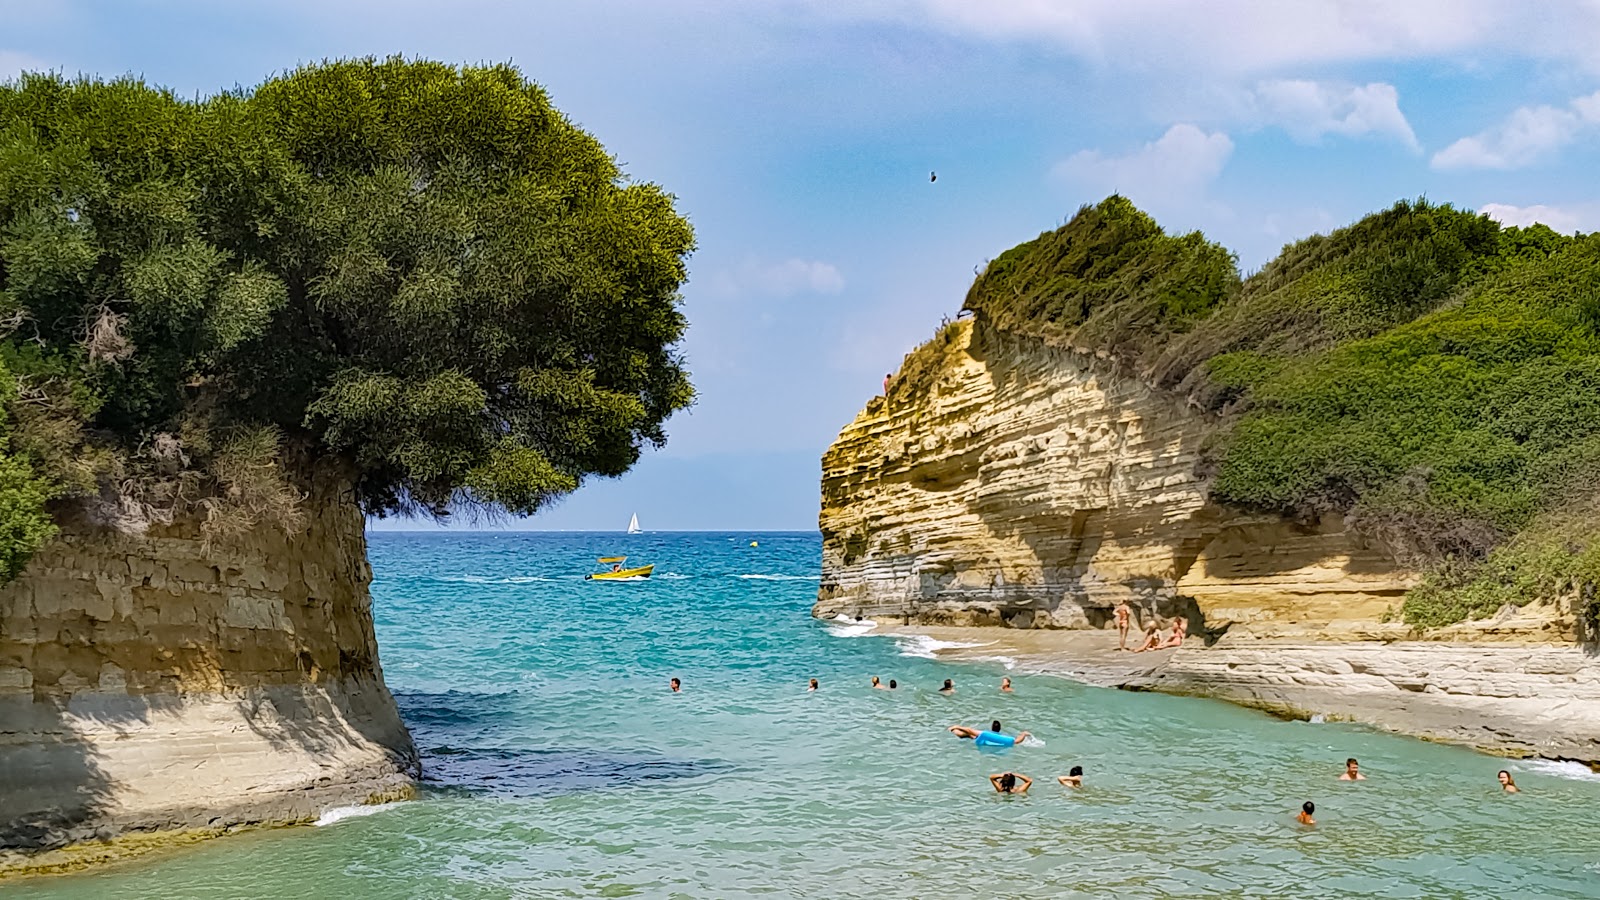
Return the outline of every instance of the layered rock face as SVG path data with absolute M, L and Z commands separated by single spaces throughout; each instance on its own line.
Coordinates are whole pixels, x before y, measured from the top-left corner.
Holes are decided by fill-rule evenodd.
M 843 430 L 822 461 L 823 570 L 815 615 L 863 616 L 908 625 L 1002 625 L 1017 628 L 1098 629 L 1108 627 L 1117 600 L 1129 599 L 1141 624 L 1166 616 L 1187 616 L 1194 636 L 1181 650 L 1140 658 L 1140 674 L 1098 679 L 1127 687 L 1209 695 L 1275 709 L 1327 714 L 1508 752 L 1600 761 L 1600 663 L 1579 644 L 1573 604 L 1558 598 L 1424 633 L 1402 622 L 1401 604 L 1416 575 L 1336 518 L 1309 523 L 1246 513 L 1211 503 L 1200 452 L 1214 425 L 1175 397 L 1119 370 L 1104 359 L 998 331 L 980 321 L 964 321 L 918 353 L 943 352 L 935 366 L 925 356 Z
M 142 534 L 125 534 L 78 521 L 65 522 L 59 539 L 35 557 L 22 577 L 0 591 L 0 849 L 42 849 L 127 831 L 299 820 L 332 805 L 408 795 L 417 757 L 381 675 L 371 617 L 363 517 L 331 489 L 309 498 L 307 527 L 292 538 L 267 528 L 226 546 L 205 544 L 195 521 L 152 526 Z
M 1386 604 L 1403 592 L 1408 580 L 1334 525 L 1299 528 L 1271 522 L 1284 533 L 1269 560 L 1253 554 L 1244 579 L 1226 549 L 1258 523 L 1212 505 L 1198 467 L 1211 423 L 1174 398 L 1096 357 L 1005 334 L 971 320 L 959 322 L 931 385 L 899 385 L 871 403 L 842 433 L 823 458 L 823 577 L 816 613 L 892 618 L 931 624 L 1003 624 L 1015 627 L 1100 627 L 1121 598 L 1148 613 L 1195 615 L 1186 598 L 1213 600 L 1248 618 L 1269 618 L 1286 606 L 1302 611 L 1305 594 L 1332 608 Z

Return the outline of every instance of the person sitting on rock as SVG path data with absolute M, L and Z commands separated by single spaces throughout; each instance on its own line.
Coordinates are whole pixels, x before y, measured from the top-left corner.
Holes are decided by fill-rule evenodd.
M 1160 628 L 1156 622 L 1152 621 L 1146 628 L 1146 638 L 1143 644 L 1132 652 L 1145 652 L 1160 649 L 1161 641 Z
M 1187 633 L 1187 619 L 1181 615 L 1172 620 L 1172 631 L 1160 645 L 1160 649 L 1165 649 L 1181 647 Z

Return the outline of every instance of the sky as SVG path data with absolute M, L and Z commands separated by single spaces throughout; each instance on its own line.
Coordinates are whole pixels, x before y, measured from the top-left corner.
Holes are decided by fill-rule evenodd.
M 561 2 L 275 0 L 271 2 L 0 0 L 0 79 L 28 69 L 110 77 L 132 73 L 190 96 L 257 84 L 270 75 L 325 58 L 400 54 L 462 63 L 513 62 L 618 158 L 630 178 L 664 185 L 698 232 L 683 304 L 691 326 L 683 347 L 699 395 L 696 406 L 668 421 L 669 442 L 619 479 L 597 479 L 534 519 L 453 524 L 449 527 L 620 530 L 635 511 L 646 530 L 810 530 L 816 528 L 821 454 L 911 349 L 957 312 L 976 271 L 1003 250 L 1063 223 L 1082 205 L 1119 191 L 1175 232 L 1199 229 L 1234 250 L 1247 274 L 1291 241 L 1338 227 L 1401 199 L 1426 196 L 1521 226 L 1538 220 L 1562 231 L 1600 231 L 1600 2 L 1207 0 L 852 0 L 569 0 Z M 432 523 L 386 519 L 374 528 L 432 528 Z

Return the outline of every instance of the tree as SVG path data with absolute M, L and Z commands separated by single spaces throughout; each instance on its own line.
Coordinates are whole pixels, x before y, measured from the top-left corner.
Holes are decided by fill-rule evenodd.
M 659 186 L 629 181 L 597 141 L 558 113 L 542 90 L 510 66 L 466 67 L 395 58 L 330 62 L 301 68 L 251 89 L 190 102 L 131 78 L 108 82 L 32 74 L 0 88 L 0 313 L 12 327 L 3 358 L 16 384 L 9 452 L 53 498 L 105 498 L 112 487 L 160 516 L 187 502 L 232 505 L 247 525 L 277 509 L 314 467 L 337 467 L 368 514 L 488 507 L 529 515 L 592 475 L 617 476 L 666 438 L 662 423 L 694 397 L 677 346 L 686 324 L 678 305 L 693 233 Z

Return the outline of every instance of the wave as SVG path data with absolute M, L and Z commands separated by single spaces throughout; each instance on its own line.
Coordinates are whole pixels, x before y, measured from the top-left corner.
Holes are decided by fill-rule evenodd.
M 830 634 L 836 637 L 858 637 L 868 635 L 878 627 L 878 622 L 868 619 L 853 619 L 843 616 L 837 616 L 831 620 L 827 627 Z
M 1571 761 L 1536 760 L 1523 760 L 1517 767 L 1544 774 L 1571 780 L 1590 781 L 1600 781 L 1600 773 L 1596 773 L 1583 763 Z
M 771 574 L 736 574 L 731 577 L 742 579 L 753 580 L 788 581 L 820 581 L 820 575 L 798 575 L 773 573 Z
M 937 659 L 939 650 L 983 647 L 993 645 L 994 641 L 978 643 L 939 640 L 923 635 L 898 636 L 900 656 L 931 659 Z
M 313 825 L 320 826 L 327 826 L 351 818 L 365 817 L 371 815 L 400 806 L 398 802 L 335 807 L 323 811 Z
M 691 575 L 673 572 L 665 572 L 653 577 L 663 580 L 682 580 L 691 578 Z

